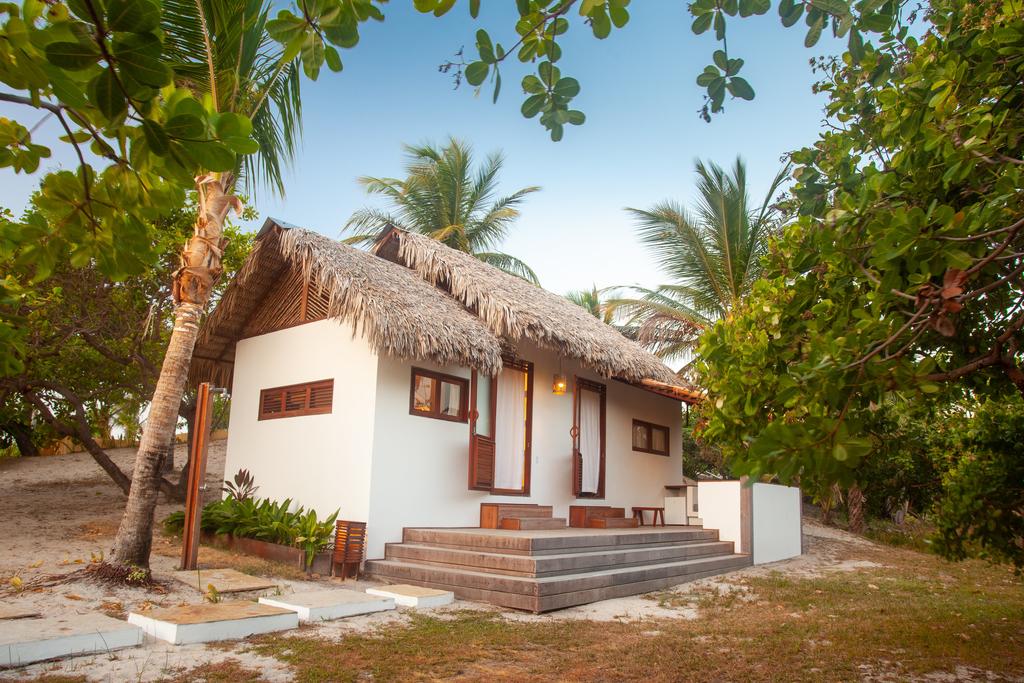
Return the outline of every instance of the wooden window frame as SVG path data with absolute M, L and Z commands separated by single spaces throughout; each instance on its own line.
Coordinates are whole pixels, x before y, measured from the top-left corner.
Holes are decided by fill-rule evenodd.
M 631 442 L 633 451 L 646 453 L 668 457 L 671 450 L 670 445 L 671 429 L 667 426 L 657 424 L 633 418 L 632 422 L 631 433 Z M 633 442 L 633 435 L 634 431 L 637 426 L 642 426 L 647 430 L 648 436 L 648 443 L 653 445 L 653 429 L 663 430 L 665 434 L 665 450 L 661 451 L 650 448 L 643 448 L 636 446 Z
M 269 388 L 260 390 L 258 409 L 258 421 L 312 415 L 329 414 L 333 413 L 333 399 L 334 379 L 327 379 Z M 286 404 L 285 397 L 286 392 L 305 389 L 305 396 L 302 408 L 290 410 L 283 409 Z M 323 386 L 329 387 L 331 400 L 325 405 L 310 407 L 312 389 Z M 265 396 L 279 392 L 282 408 L 281 412 L 268 413 L 264 411 Z
M 473 408 L 470 412 L 469 474 L 468 489 L 488 492 L 494 495 L 527 497 L 531 495 L 532 473 L 532 449 L 534 393 L 534 363 L 503 354 L 503 366 L 515 369 L 525 373 L 527 377 L 524 464 L 524 489 L 500 489 L 493 486 L 495 447 L 494 439 L 497 420 L 497 388 L 498 374 L 490 378 L 487 410 L 490 414 L 490 435 L 479 435 L 476 430 L 479 413 L 477 408 L 479 376 L 476 370 L 471 371 L 471 400 Z
M 469 422 L 469 394 L 470 384 L 469 379 L 417 367 L 413 367 L 411 371 L 409 407 L 410 415 L 453 422 L 464 423 Z M 456 385 L 460 387 L 459 408 L 459 414 L 455 416 L 443 414 L 440 410 L 441 386 L 443 382 Z M 434 387 L 431 398 L 432 410 L 428 411 L 415 410 L 415 398 L 416 380 L 418 376 L 434 379 Z
M 573 445 L 572 455 L 573 461 L 572 474 L 573 496 L 578 499 L 600 500 L 605 498 L 607 437 L 607 385 L 588 380 L 580 377 L 576 377 L 574 386 L 573 403 L 573 426 L 570 432 Z M 580 431 L 579 426 L 581 403 L 581 392 L 586 390 L 600 394 L 600 421 L 601 443 L 599 466 L 599 484 L 597 493 L 582 493 L 582 460 L 579 450 Z

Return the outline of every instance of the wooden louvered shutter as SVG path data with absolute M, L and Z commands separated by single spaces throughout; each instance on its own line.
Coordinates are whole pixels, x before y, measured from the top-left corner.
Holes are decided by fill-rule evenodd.
M 261 390 L 258 420 L 332 413 L 333 404 L 333 379 Z
M 316 383 L 310 385 L 309 394 L 308 408 L 311 413 L 327 413 L 331 412 L 333 400 L 333 379 Z
M 493 436 L 494 414 L 496 410 L 496 396 L 493 379 L 482 383 L 475 369 L 471 375 L 470 398 L 470 417 L 469 421 L 470 431 L 469 456 L 469 489 L 489 491 L 494 487 L 495 444 Z M 490 412 L 484 420 L 480 420 L 480 407 Z

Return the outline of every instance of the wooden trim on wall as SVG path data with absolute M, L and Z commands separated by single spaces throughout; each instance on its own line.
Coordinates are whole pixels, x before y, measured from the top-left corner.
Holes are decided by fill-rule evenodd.
M 750 554 L 753 560 L 753 482 L 745 476 L 740 478 L 740 547 L 734 552 Z
M 640 452 L 669 457 L 671 453 L 671 431 L 670 427 L 649 422 L 634 418 L 632 422 L 630 435 L 632 448 L 633 452 Z M 648 431 L 648 443 L 653 445 L 653 430 L 657 429 L 665 431 L 665 450 L 661 451 L 650 448 L 644 448 L 636 446 L 633 442 L 633 430 L 637 425 L 645 427 Z
M 455 422 L 465 423 L 469 421 L 468 408 L 469 404 L 470 384 L 469 379 L 416 367 L 413 367 L 411 371 L 409 407 L 410 415 Z M 440 411 L 441 393 L 442 382 L 460 386 L 459 407 L 459 414 L 455 416 L 445 414 Z M 433 406 L 431 411 L 423 411 L 415 409 L 415 396 L 416 380 L 418 376 L 433 379 L 434 383 L 431 400 Z

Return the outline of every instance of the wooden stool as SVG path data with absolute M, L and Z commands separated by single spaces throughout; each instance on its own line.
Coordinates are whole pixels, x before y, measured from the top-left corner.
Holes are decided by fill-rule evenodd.
M 664 507 L 644 506 L 632 506 L 633 517 L 637 519 L 640 526 L 645 526 L 643 513 L 649 511 L 653 512 L 652 526 L 658 526 L 659 515 L 661 519 L 661 526 L 665 526 L 664 513 Z

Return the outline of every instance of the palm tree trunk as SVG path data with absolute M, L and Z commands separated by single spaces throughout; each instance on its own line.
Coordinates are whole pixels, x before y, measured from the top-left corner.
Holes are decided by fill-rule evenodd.
M 155 510 L 159 491 L 161 463 L 170 451 L 179 416 L 179 408 L 185 388 L 202 313 L 209 300 L 212 288 L 221 273 L 221 256 L 224 244 L 222 229 L 229 210 L 239 206 L 239 200 L 230 193 L 232 179 L 228 173 L 200 177 L 196 179 L 199 202 L 195 233 L 184 249 L 181 268 L 174 275 L 173 291 L 176 304 L 174 325 L 155 390 L 137 455 L 127 503 L 115 540 L 113 562 L 123 566 L 148 568 Z

